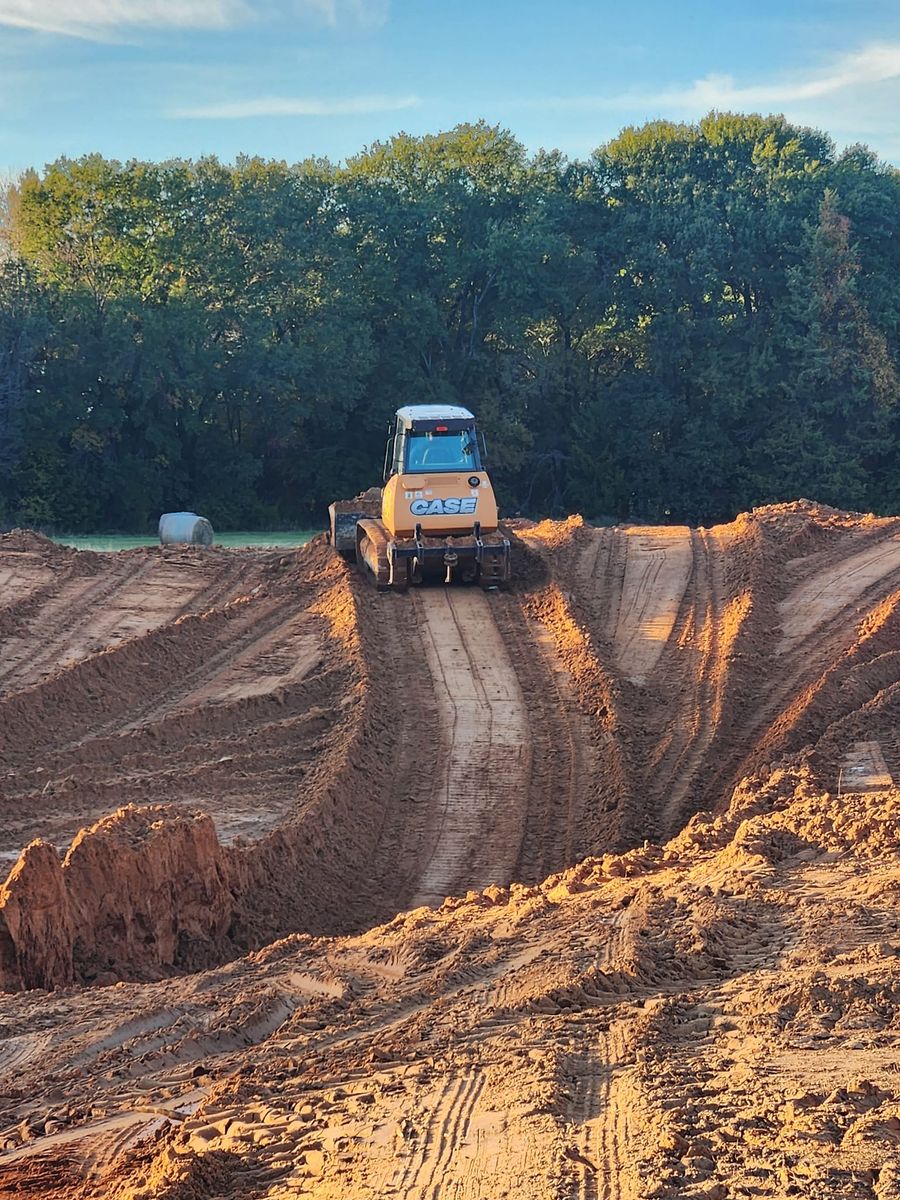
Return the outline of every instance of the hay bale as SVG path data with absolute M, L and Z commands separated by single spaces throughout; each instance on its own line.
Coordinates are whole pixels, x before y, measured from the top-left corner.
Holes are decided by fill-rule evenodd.
M 159 520 L 159 537 L 162 545 L 174 545 L 183 544 L 209 546 L 213 544 L 214 536 L 211 524 L 207 519 L 191 512 L 164 513 Z

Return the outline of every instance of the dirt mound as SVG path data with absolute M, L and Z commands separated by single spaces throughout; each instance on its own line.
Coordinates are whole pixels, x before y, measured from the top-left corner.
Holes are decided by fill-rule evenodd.
M 465 592 L 423 591 L 405 599 L 371 595 L 320 538 L 296 552 L 132 552 L 91 561 L 25 593 L 9 648 L 0 711 L 8 863 L 31 836 L 49 837 L 63 855 L 79 829 L 124 804 L 178 803 L 188 812 L 209 806 L 222 845 L 238 848 L 234 946 L 246 948 L 294 927 L 329 934 L 366 926 L 426 897 L 514 879 L 531 885 L 585 857 L 671 836 L 698 810 L 724 810 L 735 787 L 778 761 L 801 761 L 820 793 L 861 775 L 852 755 L 864 753 L 880 785 L 892 779 L 897 670 L 894 642 L 900 574 L 896 521 L 859 517 L 803 501 L 759 509 L 713 531 L 644 526 L 593 529 L 577 516 L 561 522 L 517 523 L 518 586 L 511 594 L 479 598 L 474 612 Z M 308 883 L 301 891 L 269 867 L 277 855 Z
M 862 892 L 854 855 L 780 844 L 784 832 L 827 821 L 832 809 L 802 775 L 749 785 L 729 815 L 692 822 L 693 837 L 587 861 L 536 886 L 489 887 L 431 909 L 419 908 L 358 936 L 334 939 L 292 938 L 194 978 L 10 998 L 2 1006 L 7 1060 L 18 1064 L 0 1130 L 7 1149 L 0 1176 L 11 1195 L 33 1163 L 43 1196 L 225 1195 L 432 1195 L 437 1184 L 473 1196 L 595 1195 L 688 1197 L 742 1195 L 767 1180 L 770 1194 L 871 1195 L 873 1183 L 890 1183 L 900 1097 L 896 1082 L 899 847 L 889 842 L 868 866 Z M 124 822 L 123 851 L 136 854 L 151 835 Z M 748 833 L 770 853 L 761 875 L 745 854 Z M 871 796 L 871 815 L 889 823 L 895 798 Z
M 23 853 L 0 893 L 4 949 L 0 987 L 10 990 L 32 987 L 60 987 L 75 980 L 116 980 L 123 972 L 132 977 L 157 978 L 162 967 L 196 968 L 234 953 L 228 934 L 235 905 L 230 885 L 230 865 L 217 840 L 211 818 L 201 813 L 186 815 L 170 808 L 156 806 L 142 810 L 127 807 L 80 833 L 62 862 L 51 845 L 34 841 Z
M 71 548 L 60 545 L 45 535 L 33 530 L 16 528 L 8 532 L 0 534 L 0 553 L 10 552 L 19 553 L 26 552 L 40 554 L 50 557 L 70 557 L 73 553 Z
M 23 852 L 0 891 L 0 988 L 13 991 L 25 988 L 66 985 L 74 980 L 73 949 L 75 934 L 70 902 L 59 858 L 54 848 L 47 843 L 33 842 Z

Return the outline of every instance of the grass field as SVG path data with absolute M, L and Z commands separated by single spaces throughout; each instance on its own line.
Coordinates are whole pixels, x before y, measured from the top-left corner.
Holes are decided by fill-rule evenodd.
M 238 531 L 215 533 L 215 545 L 224 547 L 279 546 L 292 547 L 306 544 L 320 530 L 297 530 L 268 532 L 248 531 Z M 110 535 L 62 535 L 53 539 L 64 545 L 101 552 L 113 552 L 141 546 L 159 545 L 159 538 L 152 536 Z

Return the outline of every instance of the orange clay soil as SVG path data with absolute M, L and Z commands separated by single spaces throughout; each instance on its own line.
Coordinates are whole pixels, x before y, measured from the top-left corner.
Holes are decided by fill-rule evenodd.
M 505 594 L 441 588 L 378 596 L 319 543 L 294 552 L 139 550 L 108 556 L 72 552 L 27 531 L 0 536 L 0 850 L 10 868 L 0 905 L 0 1196 L 125 1200 L 286 1197 L 481 1200 L 900 1196 L 900 790 L 900 524 L 803 503 L 760 509 L 712 530 L 517 522 L 515 590 Z

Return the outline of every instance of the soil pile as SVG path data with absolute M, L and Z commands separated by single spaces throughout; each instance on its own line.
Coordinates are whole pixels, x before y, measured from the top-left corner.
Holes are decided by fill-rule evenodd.
M 745 786 L 719 817 L 698 817 L 671 843 L 588 860 L 535 886 L 496 887 L 407 913 L 361 935 L 328 940 L 295 935 L 212 972 L 151 984 L 24 994 L 4 1002 L 4 1052 L 15 1077 L 3 1117 L 5 1195 L 21 1186 L 47 1197 L 248 1196 L 499 1196 L 528 1197 L 894 1196 L 898 1178 L 898 920 L 900 791 L 857 794 L 836 822 L 831 798 L 815 791 L 806 771 L 787 771 Z
M 27 847 L 0 893 L 3 938 L 7 948 L 0 974 L 3 989 L 62 986 L 78 978 L 113 981 L 121 974 L 156 979 L 161 966 L 197 967 L 226 957 L 231 946 L 228 936 L 234 910 L 227 857 L 217 840 L 211 819 L 203 813 L 188 815 L 170 807 L 154 806 L 144 810 L 124 809 L 79 834 L 62 863 L 51 845 L 38 840 Z
M 0 845 L 13 869 L 0 895 L 0 968 L 7 988 L 56 987 L 1 998 L 0 1194 L 54 1197 L 494 1197 L 891 1197 L 900 1195 L 900 1094 L 896 1080 L 900 866 L 897 699 L 900 694 L 900 523 L 801 503 L 757 510 L 717 529 L 588 527 L 579 519 L 517 526 L 518 585 L 507 595 L 440 589 L 376 596 L 320 543 L 293 553 L 143 550 L 86 558 L 19 533 L 0 543 Z

